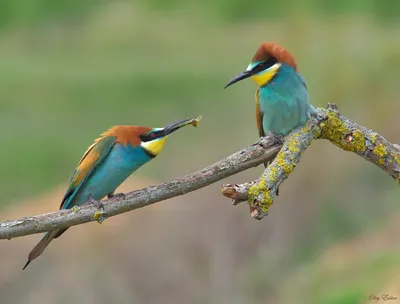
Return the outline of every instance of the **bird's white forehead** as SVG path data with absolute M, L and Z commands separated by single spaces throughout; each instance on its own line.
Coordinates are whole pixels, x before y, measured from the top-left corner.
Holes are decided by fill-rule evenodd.
M 246 69 L 246 71 L 249 71 L 253 69 L 258 63 L 259 62 L 253 62 L 255 63 L 250 63 Z
M 276 63 L 268 68 L 268 69 L 261 71 L 258 73 L 263 73 L 267 71 L 278 69 L 281 65 L 282 64 L 278 62 Z M 260 63 L 262 62 L 252 62 L 254 63 L 250 63 L 246 69 L 246 71 L 250 71 L 251 70 Z

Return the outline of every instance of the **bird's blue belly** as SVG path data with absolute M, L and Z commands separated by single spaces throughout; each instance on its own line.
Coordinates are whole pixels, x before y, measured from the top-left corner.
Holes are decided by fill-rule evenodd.
M 296 128 L 300 125 L 304 125 L 314 110 L 310 104 L 306 104 L 302 102 L 296 102 L 289 100 L 281 100 L 278 102 L 270 102 L 266 108 L 264 113 L 262 122 L 265 133 L 272 132 L 278 135 L 287 135 L 291 131 Z
M 129 144 L 125 147 L 119 144 L 116 144 L 102 163 L 97 167 L 77 193 L 70 205 L 77 205 L 79 206 L 83 204 L 91 197 L 96 200 L 100 200 L 107 195 L 114 192 L 116 188 L 126 180 L 133 172 L 152 159 L 141 147 L 136 147 L 132 148 Z
M 293 71 L 289 71 L 283 70 L 281 75 L 265 86 L 260 88 L 258 105 L 262 114 L 262 125 L 265 133 L 272 132 L 278 135 L 286 135 L 294 129 L 301 125 L 304 125 L 309 118 L 314 113 L 314 109 L 309 102 L 309 96 L 304 81 L 299 74 Z

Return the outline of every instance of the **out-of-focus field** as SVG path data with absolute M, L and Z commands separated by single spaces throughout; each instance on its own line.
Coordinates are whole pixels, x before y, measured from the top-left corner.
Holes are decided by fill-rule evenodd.
M 248 81 L 223 91 L 223 86 L 233 76 L 244 69 L 261 41 L 274 40 L 288 48 L 296 57 L 300 71 L 306 79 L 313 105 L 321 106 L 334 101 L 343 114 L 380 133 L 393 142 L 400 143 L 398 115 L 399 111 L 400 29 L 394 9 L 371 9 L 376 15 L 360 11 L 313 14 L 298 6 L 292 6 L 289 13 L 261 15 L 254 0 L 244 5 L 226 3 L 216 8 L 207 1 L 201 6 L 191 2 L 187 7 L 177 0 L 174 8 L 163 7 L 156 1 L 133 3 L 129 1 L 80 2 L 82 11 L 73 9 L 74 0 L 68 6 L 33 14 L 35 4 L 8 20 L 4 3 L 25 5 L 23 1 L 3 1 L 0 40 L 0 126 L 3 131 L 0 164 L 2 194 L 0 220 L 53 211 L 58 207 L 69 176 L 85 150 L 100 133 L 112 125 L 132 124 L 158 127 L 183 118 L 204 115 L 199 129 L 186 128 L 170 137 L 161 155 L 138 171 L 124 186 L 124 191 L 170 179 L 203 167 L 255 142 L 257 135 L 254 119 L 254 84 Z M 73 228 L 49 247 L 47 251 L 24 272 L 20 270 L 29 251 L 39 239 L 39 235 L 0 242 L 0 303 L 290 303 L 369 303 L 369 296 L 387 292 L 400 299 L 399 280 L 400 264 L 398 186 L 389 176 L 355 155 L 340 150 L 327 142 L 317 141 L 309 149 L 291 177 L 285 182 L 268 218 L 260 222 L 251 219 L 246 206 L 232 207 L 229 201 L 221 197 L 218 184 L 187 195 L 105 221 L 103 225 L 90 224 Z M 257 178 L 263 169 L 256 168 L 230 178 L 223 182 L 241 182 Z M 254 4 L 254 10 L 245 9 Z

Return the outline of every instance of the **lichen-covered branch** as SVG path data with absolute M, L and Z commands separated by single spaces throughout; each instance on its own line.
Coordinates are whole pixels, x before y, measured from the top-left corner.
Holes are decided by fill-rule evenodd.
M 251 213 L 256 219 L 260 219 L 267 215 L 275 197 L 277 188 L 290 174 L 313 139 L 327 139 L 345 151 L 352 151 L 370 162 L 374 163 L 391 176 L 400 184 L 400 147 L 391 143 L 374 131 L 361 126 L 349 119 L 340 115 L 335 105 L 330 104 L 327 109 L 318 108 L 315 115 L 305 125 L 293 131 L 283 139 L 270 134 L 260 140 L 255 144 L 232 155 L 206 168 L 183 177 L 156 186 L 152 186 L 125 194 L 125 196 L 103 201 L 104 213 L 100 212 L 95 204 L 90 204 L 70 210 L 60 210 L 56 212 L 19 219 L 0 222 L 0 239 L 8 239 L 63 228 L 96 220 L 101 216 L 109 217 L 143 207 L 205 187 L 222 179 L 263 163 L 275 159 L 258 180 L 242 184 L 230 185 L 223 185 L 222 190 L 223 195 L 232 198 L 235 205 L 244 201 L 248 201 Z
M 285 137 L 283 146 L 272 163 L 267 167 L 262 175 L 258 180 L 242 184 L 230 185 L 222 185 L 222 191 L 223 195 L 232 199 L 234 205 L 244 201 L 249 201 L 251 215 L 257 219 L 261 219 L 267 215 L 269 208 L 272 204 L 279 186 L 289 175 L 300 160 L 301 156 L 311 143 L 313 139 L 327 139 L 340 148 L 346 151 L 351 151 L 362 157 L 366 160 L 373 163 L 389 174 L 400 184 L 400 147 L 390 142 L 376 132 L 361 126 L 355 122 L 345 117 L 340 115 L 336 105 L 330 103 L 326 109 L 318 108 L 312 118 L 308 121 L 306 125 L 298 128 Z
M 75 208 L 71 210 L 61 210 L 56 212 L 13 220 L 5 221 L 0 222 L 0 239 L 8 239 L 63 228 L 96 220 L 101 216 L 109 217 L 146 206 L 205 187 L 222 179 L 247 169 L 258 165 L 274 158 L 282 146 L 281 141 L 277 137 L 270 135 L 260 140 L 255 144 L 232 155 L 206 168 L 183 177 L 158 185 L 149 187 L 128 193 L 122 198 L 121 197 L 103 201 L 104 211 L 100 213 L 98 207 L 94 204 L 88 204 L 79 208 Z

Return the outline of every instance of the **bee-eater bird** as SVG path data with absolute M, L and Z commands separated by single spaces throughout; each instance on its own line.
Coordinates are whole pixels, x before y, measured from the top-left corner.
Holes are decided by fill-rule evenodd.
M 191 124 L 196 127 L 201 117 L 194 119 L 187 119 L 168 125 L 163 128 L 152 128 L 141 126 L 114 126 L 105 132 L 87 149 L 70 178 L 69 185 L 61 203 L 60 209 L 70 209 L 76 206 L 80 206 L 91 201 L 98 201 L 105 197 L 124 196 L 123 194 L 113 194 L 117 187 L 121 184 L 135 171 L 143 165 L 158 155 L 161 151 L 168 135 L 185 126 Z M 40 256 L 52 240 L 62 235 L 69 228 L 64 228 L 48 232 L 44 236 L 28 255 L 28 260 L 23 269 L 27 267 L 31 261 Z
M 258 49 L 246 70 L 229 81 L 225 88 L 243 79 L 250 78 L 257 83 L 259 87 L 256 91 L 256 120 L 259 136 L 263 137 L 269 132 L 279 135 L 286 135 L 291 131 L 301 125 L 305 124 L 315 110 L 309 101 L 309 97 L 305 81 L 302 76 L 298 73 L 296 63 L 294 57 L 285 49 L 281 46 L 273 42 L 264 42 Z

